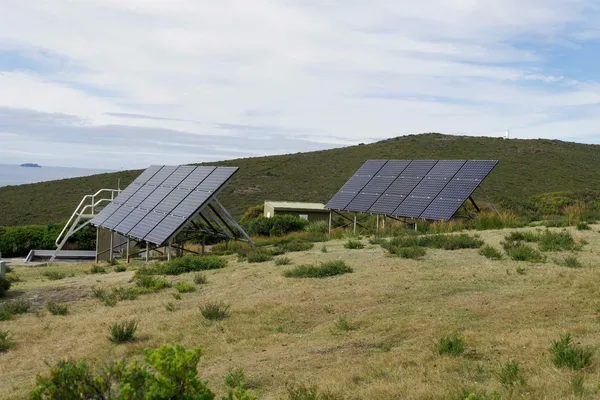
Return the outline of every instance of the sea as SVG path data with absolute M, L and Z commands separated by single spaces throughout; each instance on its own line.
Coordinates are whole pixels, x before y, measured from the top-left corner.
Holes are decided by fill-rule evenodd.
M 41 168 L 29 167 L 23 167 L 19 165 L 0 164 L 0 187 L 12 185 L 17 185 L 42 182 L 62 179 L 87 176 L 109 172 L 115 172 L 111 170 L 76 168 L 64 167 L 42 166 Z

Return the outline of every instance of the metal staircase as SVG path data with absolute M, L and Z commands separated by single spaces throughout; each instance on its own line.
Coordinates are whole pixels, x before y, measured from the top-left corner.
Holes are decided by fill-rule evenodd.
M 91 219 L 101 211 L 105 205 L 109 203 L 120 193 L 120 189 L 101 189 L 94 194 L 84 196 L 57 238 L 55 242 L 57 247 L 50 259 L 50 262 L 54 261 L 61 254 L 65 252 L 61 250 L 69 238 L 89 224 Z

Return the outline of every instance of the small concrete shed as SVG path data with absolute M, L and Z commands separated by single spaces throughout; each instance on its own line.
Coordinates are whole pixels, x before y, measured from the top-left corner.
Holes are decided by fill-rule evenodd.
M 294 215 L 309 221 L 329 221 L 330 210 L 325 209 L 325 204 L 317 203 L 295 202 L 275 201 L 265 201 L 264 206 L 264 217 L 269 218 L 275 215 Z

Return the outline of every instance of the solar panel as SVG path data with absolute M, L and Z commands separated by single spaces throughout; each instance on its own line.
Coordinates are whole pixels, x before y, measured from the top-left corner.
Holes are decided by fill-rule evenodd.
M 112 202 L 93 219 L 92 223 L 97 226 L 101 226 L 138 239 L 148 241 L 157 245 L 161 245 L 179 230 L 184 223 L 199 212 L 230 179 L 237 171 L 238 167 L 176 166 L 152 166 L 144 172 L 136 180 L 121 193 L 119 202 Z
M 447 219 L 451 217 L 496 165 L 498 161 L 488 160 L 368 160 L 346 183 L 327 204 L 327 208 L 348 211 L 373 213 L 403 217 L 434 219 Z

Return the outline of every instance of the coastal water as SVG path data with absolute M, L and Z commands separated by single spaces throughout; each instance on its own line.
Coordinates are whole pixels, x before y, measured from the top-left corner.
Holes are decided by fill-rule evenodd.
M 25 184 L 69 178 L 86 176 L 108 172 L 114 172 L 109 170 L 60 167 L 48 167 L 42 166 L 42 168 L 22 167 L 18 165 L 14 165 L 0 164 L 0 187 L 4 186 Z

